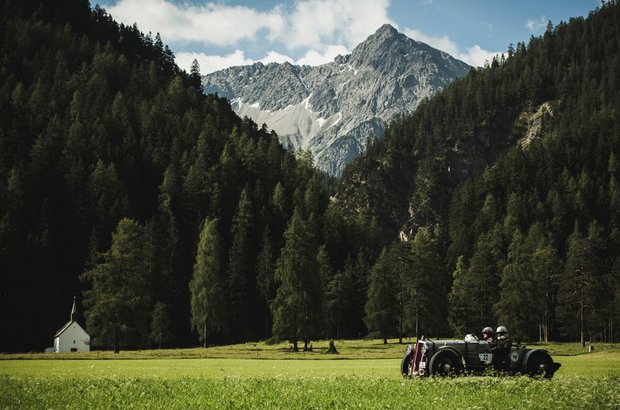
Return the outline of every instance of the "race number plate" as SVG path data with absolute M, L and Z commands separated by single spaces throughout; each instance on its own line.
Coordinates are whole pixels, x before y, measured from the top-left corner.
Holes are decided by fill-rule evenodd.
M 491 353 L 479 353 L 479 355 L 480 361 L 484 363 L 485 364 L 490 364 L 492 360 L 493 356 L 493 354 Z

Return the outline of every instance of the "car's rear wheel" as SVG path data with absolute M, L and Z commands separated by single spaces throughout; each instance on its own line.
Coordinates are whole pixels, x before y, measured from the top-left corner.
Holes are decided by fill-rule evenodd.
M 455 375 L 461 373 L 463 370 L 463 366 L 459 357 L 456 353 L 450 350 L 440 350 L 433 355 L 430 361 L 430 374 L 433 376 L 440 376 Z
M 556 367 L 548 353 L 544 351 L 536 351 L 531 354 L 527 360 L 526 369 L 527 374 L 532 377 L 548 378 L 552 377 L 555 371 Z
M 415 351 L 413 348 L 408 354 L 406 354 L 401 363 L 401 373 L 403 377 L 410 377 L 413 364 L 413 359 Z

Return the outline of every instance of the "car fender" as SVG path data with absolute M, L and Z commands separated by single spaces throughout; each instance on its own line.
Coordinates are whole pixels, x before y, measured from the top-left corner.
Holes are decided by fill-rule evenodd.
M 462 354 L 459 350 L 451 346 L 441 346 L 443 347 L 439 347 L 435 353 L 435 354 L 440 351 L 448 350 L 454 353 L 464 366 L 466 364 Z
M 530 357 L 536 352 L 541 351 L 548 355 L 550 358 L 549 352 L 544 349 L 540 349 L 536 348 L 528 351 L 526 353 L 522 358 L 520 364 L 520 365 L 518 370 L 523 372 L 527 370 L 527 364 Z
M 523 372 L 528 372 L 530 369 L 530 361 L 534 355 L 538 353 L 542 353 L 546 358 L 548 360 L 547 364 L 548 366 L 544 375 L 544 378 L 548 379 L 552 377 L 558 371 L 562 364 L 554 361 L 552 357 L 547 350 L 543 349 L 534 349 L 527 352 L 522 363 L 522 368 Z

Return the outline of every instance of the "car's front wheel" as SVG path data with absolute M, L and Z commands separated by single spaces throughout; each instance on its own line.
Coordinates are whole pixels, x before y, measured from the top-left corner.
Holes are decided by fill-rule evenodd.
M 454 352 L 450 350 L 440 350 L 431 357 L 430 364 L 430 376 L 442 376 L 455 375 L 461 373 L 463 370 L 463 366 L 459 356 Z
M 401 363 L 401 373 L 403 377 L 411 377 L 411 373 L 413 364 L 413 359 L 415 351 L 413 349 L 407 354 L 406 354 Z

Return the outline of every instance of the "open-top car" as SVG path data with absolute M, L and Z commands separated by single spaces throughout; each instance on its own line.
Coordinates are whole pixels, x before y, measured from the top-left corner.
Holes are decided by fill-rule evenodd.
M 472 374 L 481 374 L 493 370 L 503 373 L 529 375 L 534 377 L 551 378 L 562 364 L 554 362 L 549 353 L 543 349 L 533 349 L 522 346 L 512 346 L 507 356 L 498 361 L 498 357 L 494 359 L 490 344 L 486 341 L 477 339 L 469 334 L 464 340 L 432 340 L 423 338 L 414 345 L 409 345 L 401 364 L 401 372 L 404 377 L 423 376 L 435 376 L 456 375 L 465 373 Z

